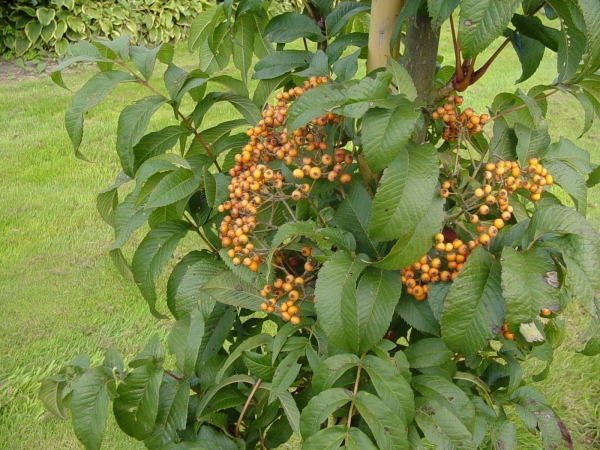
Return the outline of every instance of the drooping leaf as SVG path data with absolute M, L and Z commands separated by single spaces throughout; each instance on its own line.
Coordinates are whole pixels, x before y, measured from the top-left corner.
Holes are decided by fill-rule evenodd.
M 312 383 L 313 391 L 317 394 L 325 390 L 332 388 L 335 382 L 349 370 L 359 365 L 360 361 L 356 355 L 347 353 L 342 353 L 330 357 L 319 363 L 312 378 Z
M 79 151 L 83 135 L 83 114 L 106 98 L 119 83 L 136 81 L 135 77 L 123 71 L 110 70 L 95 74 L 73 97 L 71 104 L 67 109 L 65 115 L 65 125 L 68 133 L 73 145 L 76 157 L 82 159 L 86 159 Z
M 573 76 L 578 69 L 579 64 L 586 49 L 586 38 L 584 34 L 577 25 L 577 19 L 572 16 L 576 9 L 571 9 L 568 3 L 557 0 L 548 0 L 547 2 L 558 15 L 561 25 L 561 32 L 559 36 L 557 60 L 558 75 L 558 81 L 567 80 Z
M 317 430 L 316 434 L 308 436 L 308 437 L 303 443 L 302 449 L 309 450 L 333 450 L 338 449 L 342 442 L 343 442 L 346 435 L 346 427 L 342 425 L 334 425 L 336 426 L 327 427 L 321 430 Z
M 104 366 L 100 366 L 89 369 L 73 383 L 69 407 L 71 411 L 71 417 L 74 431 L 77 437 L 86 448 L 93 450 L 100 449 L 103 437 L 103 433 L 108 413 L 109 396 L 108 393 L 108 383 L 115 383 L 111 370 Z
M 315 308 L 323 329 L 333 344 L 344 350 L 354 353 L 358 352 L 360 344 L 358 309 L 356 286 L 356 282 L 368 260 L 366 255 L 357 255 L 356 259 L 345 253 L 339 252 L 331 259 L 324 263 L 320 271 L 315 290 Z
M 162 316 L 156 309 L 155 305 L 156 301 L 156 295 L 154 281 L 160 273 L 164 264 L 169 260 L 178 243 L 185 235 L 190 228 L 189 223 L 182 221 L 170 221 L 161 223 L 155 228 L 149 231 L 138 247 L 133 257 L 132 264 L 133 275 L 135 281 L 147 302 L 153 315 Z
M 396 310 L 401 318 L 409 325 L 419 331 L 433 335 L 438 337 L 440 331 L 439 324 L 429 304 L 428 297 L 425 300 L 419 301 L 408 295 L 403 295 L 403 296 L 398 303 Z
M 409 101 L 414 101 L 417 96 L 417 92 L 412 79 L 406 69 L 391 57 L 387 61 L 387 71 L 392 74 L 392 83 L 399 94 L 404 94 Z
M 233 53 L 233 62 L 235 66 L 241 73 L 243 82 L 247 82 L 247 75 L 252 63 L 252 57 L 254 50 L 254 36 L 257 31 L 256 28 L 256 23 L 251 14 L 243 14 L 236 19 L 234 27 L 234 39 L 232 51 Z
M 419 145 L 411 145 L 403 148 L 385 170 L 379 187 L 373 203 L 369 225 L 369 233 L 373 238 L 381 240 L 389 240 L 407 235 L 413 232 L 430 207 L 437 181 L 438 171 L 437 151 L 432 144 Z
M 442 336 L 447 346 L 452 350 L 467 356 L 471 355 L 486 345 L 488 340 L 494 336 L 494 332 L 502 323 L 504 316 L 504 302 L 501 291 L 500 282 L 500 265 L 483 247 L 479 246 L 470 255 L 455 281 L 446 298 L 441 321 Z
M 177 320 L 170 332 L 168 342 L 170 352 L 176 356 L 176 365 L 186 378 L 191 376 L 194 372 L 202 339 L 205 333 L 205 322 L 202 312 L 199 308 L 195 308 L 189 314 Z
M 362 12 L 370 9 L 371 6 L 355 2 L 341 2 L 326 16 L 325 24 L 328 38 L 330 38 L 338 33 L 346 24 L 350 18 Z
M 536 40 L 523 35 L 514 34 L 511 43 L 521 63 L 522 73 L 516 83 L 520 83 L 530 78 L 537 70 L 543 58 L 545 50 L 544 44 Z
M 304 349 L 301 349 L 289 352 L 276 368 L 271 385 L 271 388 L 269 396 L 269 403 L 271 403 L 275 400 L 282 394 L 288 391 L 289 388 L 296 379 L 302 366 L 301 364 L 297 362 L 300 356 L 304 353 Z
M 161 49 L 162 44 L 153 49 L 149 49 L 143 46 L 133 46 L 129 48 L 129 55 L 133 63 L 145 79 L 149 80 L 153 73 L 157 56 Z
M 185 380 L 174 382 L 163 382 L 159 391 L 159 407 L 153 432 L 144 440 L 144 444 L 150 449 L 161 449 L 168 444 L 178 439 L 177 431 L 185 429 L 188 412 L 188 404 L 190 396 L 190 387 L 189 380 Z
M 441 338 L 425 338 L 412 343 L 404 350 L 404 354 L 409 363 L 411 368 L 417 369 L 429 367 L 433 367 L 447 363 L 455 354 L 449 349 Z
M 190 133 L 188 128 L 178 125 L 170 125 L 158 131 L 149 133 L 143 136 L 136 145 L 133 146 L 133 173 L 137 172 L 143 164 L 149 159 L 165 153 L 169 150 L 174 147 L 181 137 Z
M 306 92 L 297 100 L 293 104 L 288 112 L 287 118 L 288 122 L 288 127 L 291 131 L 297 129 L 311 121 L 313 119 L 342 105 L 346 99 L 346 96 L 339 86 L 332 83 L 324 83 L 313 89 Z
M 38 397 L 42 402 L 45 408 L 56 417 L 66 420 L 67 416 L 65 408 L 61 401 L 62 391 L 66 384 L 66 377 L 62 376 L 48 376 L 42 380 L 38 394 Z
M 289 392 L 286 391 L 281 393 L 278 397 L 287 419 L 291 428 L 296 434 L 300 434 L 300 413 L 293 397 Z

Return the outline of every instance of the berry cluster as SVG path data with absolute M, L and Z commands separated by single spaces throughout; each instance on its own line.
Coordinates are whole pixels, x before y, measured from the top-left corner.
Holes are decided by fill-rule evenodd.
M 442 119 L 445 124 L 443 131 L 442 138 L 450 142 L 455 141 L 462 133 L 475 134 L 480 132 L 483 126 L 490 119 L 487 114 L 476 115 L 472 108 L 467 108 L 463 111 L 457 113 L 456 107 L 460 107 L 463 103 L 463 97 L 451 95 L 446 98 L 447 102 L 432 113 L 432 120 Z
M 300 319 L 298 316 L 299 308 L 296 303 L 304 300 L 309 296 L 309 292 L 304 289 L 307 281 L 311 281 L 311 274 L 315 269 L 315 264 L 311 258 L 312 251 L 310 247 L 304 246 L 301 250 L 301 256 L 306 259 L 303 266 L 304 272 L 300 276 L 293 272 L 299 265 L 299 261 L 296 257 L 291 255 L 287 257 L 288 268 L 284 262 L 284 256 L 278 251 L 275 252 L 273 260 L 273 266 L 281 276 L 275 279 L 272 284 L 267 284 L 261 289 L 260 294 L 268 300 L 260 304 L 260 309 L 268 313 L 274 313 L 277 308 L 282 319 L 287 322 L 288 321 L 295 325 L 299 325 Z
M 435 245 L 432 250 L 410 266 L 403 268 L 400 272 L 402 284 L 407 287 L 407 293 L 414 296 L 416 300 L 422 301 L 426 298 L 428 291 L 428 284 L 433 283 L 454 281 L 459 272 L 462 268 L 471 251 L 479 244 L 475 241 L 470 241 L 466 244 L 459 239 L 454 239 L 450 242 L 445 242 L 446 238 L 442 233 L 437 233 L 434 238 Z
M 309 124 L 290 133 L 285 125 L 289 101 L 296 99 L 306 91 L 328 81 L 327 77 L 313 77 L 302 85 L 276 95 L 277 105 L 268 105 L 262 112 L 262 118 L 256 126 L 245 131 L 250 140 L 235 157 L 235 166 L 229 170 L 231 180 L 228 186 L 229 200 L 218 206 L 218 211 L 228 213 L 223 219 L 219 228 L 219 238 L 224 248 L 233 247 L 229 249 L 228 255 L 236 265 L 243 264 L 253 271 L 257 271 L 265 253 L 257 250 L 251 240 L 257 224 L 256 216 L 261 205 L 271 201 L 289 199 L 298 200 L 311 189 L 311 185 L 307 183 L 286 182 L 282 173 L 269 167 L 269 161 L 280 160 L 287 165 L 294 164 L 302 168 L 294 170 L 294 179 L 302 179 L 305 175 L 315 180 L 323 177 L 324 169 L 335 162 L 333 169 L 335 176 L 326 175 L 332 182 L 343 169 L 342 162 L 348 164 L 353 159 L 342 150 L 336 150 L 333 156 L 325 153 L 327 149 L 325 127 L 330 122 L 340 122 L 333 114 L 325 114 L 315 119 Z M 311 158 L 308 154 L 312 154 L 317 158 Z M 290 195 L 283 190 L 292 191 Z M 303 174 L 301 178 L 298 170 Z
M 470 197 L 461 199 L 463 210 L 479 235 L 478 242 L 484 245 L 488 245 L 493 237 L 497 235 L 499 231 L 512 216 L 513 207 L 509 205 L 509 196 L 518 189 L 524 189 L 530 192 L 529 198 L 533 201 L 540 200 L 544 186 L 553 185 L 553 178 L 543 166 L 538 162 L 537 158 L 530 158 L 528 167 L 524 170 L 520 168 L 517 162 L 511 161 L 505 161 L 489 162 L 485 164 L 483 175 L 484 185 L 473 190 Z M 452 194 L 451 189 L 452 185 L 449 180 L 442 183 L 439 195 L 446 198 Z M 500 216 L 486 220 L 481 220 L 479 216 L 489 216 L 495 205 Z

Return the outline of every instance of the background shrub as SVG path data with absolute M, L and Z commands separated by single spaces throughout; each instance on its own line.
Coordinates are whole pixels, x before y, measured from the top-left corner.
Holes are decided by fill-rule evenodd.
M 14 2 L 0 3 L 0 53 L 10 56 L 21 56 L 30 51 L 50 50 L 60 54 L 64 53 L 70 42 L 77 42 L 92 36 L 115 38 L 127 33 L 139 43 L 151 44 L 162 42 L 176 41 L 186 36 L 192 19 L 213 1 L 205 0 L 72 0 L 18 0 Z

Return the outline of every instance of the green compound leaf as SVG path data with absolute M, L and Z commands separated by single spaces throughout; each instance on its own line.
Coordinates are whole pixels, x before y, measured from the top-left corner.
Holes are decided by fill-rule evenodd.
M 397 156 L 384 171 L 380 186 L 374 199 L 369 224 L 369 233 L 372 238 L 384 241 L 402 237 L 412 233 L 427 213 L 431 204 L 438 176 L 438 164 L 437 151 L 433 145 L 429 144 L 422 145 L 411 145 L 401 149 Z
M 350 401 L 352 397 L 352 392 L 346 389 L 338 388 L 334 388 L 326 390 L 311 398 L 307 405 L 302 411 L 300 419 L 300 431 L 302 438 L 306 440 L 311 436 L 315 435 L 319 432 L 321 423 L 327 419 L 330 415 Z
M 315 307 L 321 326 L 333 344 L 344 350 L 354 353 L 359 351 L 360 341 L 358 307 L 357 301 L 356 282 L 362 271 L 366 266 L 368 259 L 366 255 L 360 254 L 354 259 L 348 253 L 339 252 L 331 259 L 324 263 L 320 270 L 315 289 Z
M 446 298 L 441 321 L 442 336 L 447 346 L 453 351 L 469 356 L 473 354 L 485 346 L 490 338 L 494 337 L 494 331 L 500 327 L 504 318 L 504 301 L 500 284 L 500 264 L 483 247 L 479 246 L 470 255 L 455 281 Z
M 376 396 L 360 390 L 355 397 L 355 405 L 357 410 L 365 421 L 373 434 L 379 448 L 403 450 L 408 450 L 407 428 L 404 421 L 399 417 L 380 399 Z

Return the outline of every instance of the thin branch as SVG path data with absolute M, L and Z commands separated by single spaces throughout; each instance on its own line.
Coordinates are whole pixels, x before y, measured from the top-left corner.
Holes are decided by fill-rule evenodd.
M 315 203 L 314 202 L 313 198 L 309 196 L 307 199 L 309 203 L 314 211 L 320 223 L 324 226 L 326 225 L 326 223 L 324 219 L 321 216 Z
M 183 378 L 178 376 L 171 372 L 167 370 L 164 370 L 164 374 L 165 374 L 173 378 L 178 381 L 182 381 L 184 379 Z M 190 390 L 200 395 L 202 395 L 202 391 L 201 391 L 194 387 L 190 386 Z
M 454 23 L 452 15 L 450 15 L 450 21 L 452 37 L 455 56 L 455 74 L 457 82 L 460 83 L 464 80 L 464 75 L 462 71 L 462 65 L 461 60 L 460 49 L 458 41 L 456 35 Z
M 485 73 L 489 67 L 497 57 L 504 49 L 510 41 L 510 37 L 507 38 L 482 67 L 475 71 L 472 78 L 470 79 L 469 84 L 471 85 L 478 81 Z
M 353 395 L 353 397 L 350 406 L 348 416 L 348 427 L 352 426 L 351 425 L 351 421 L 353 413 L 354 405 L 356 396 L 358 391 L 358 387 L 360 379 L 361 372 L 362 366 L 360 363 L 358 366 L 357 374 L 354 386 Z
M 304 5 L 310 17 L 316 22 L 317 20 L 315 15 L 312 9 L 309 4 L 306 0 L 302 0 L 302 2 Z
M 218 254 L 218 250 L 214 247 L 211 244 L 201 232 L 200 232 L 199 228 L 191 219 L 186 213 L 184 213 L 184 217 L 187 222 L 192 226 L 200 237 L 208 247 L 211 251 L 213 253 Z
M 257 390 L 260 386 L 263 380 L 259 378 L 255 383 L 244 405 L 236 424 L 234 435 L 238 438 L 240 438 L 239 429 L 244 416 L 251 402 L 253 397 Z
M 545 1 L 543 1 L 537 8 L 528 15 L 529 17 L 534 15 L 536 14 L 545 6 L 547 2 Z

